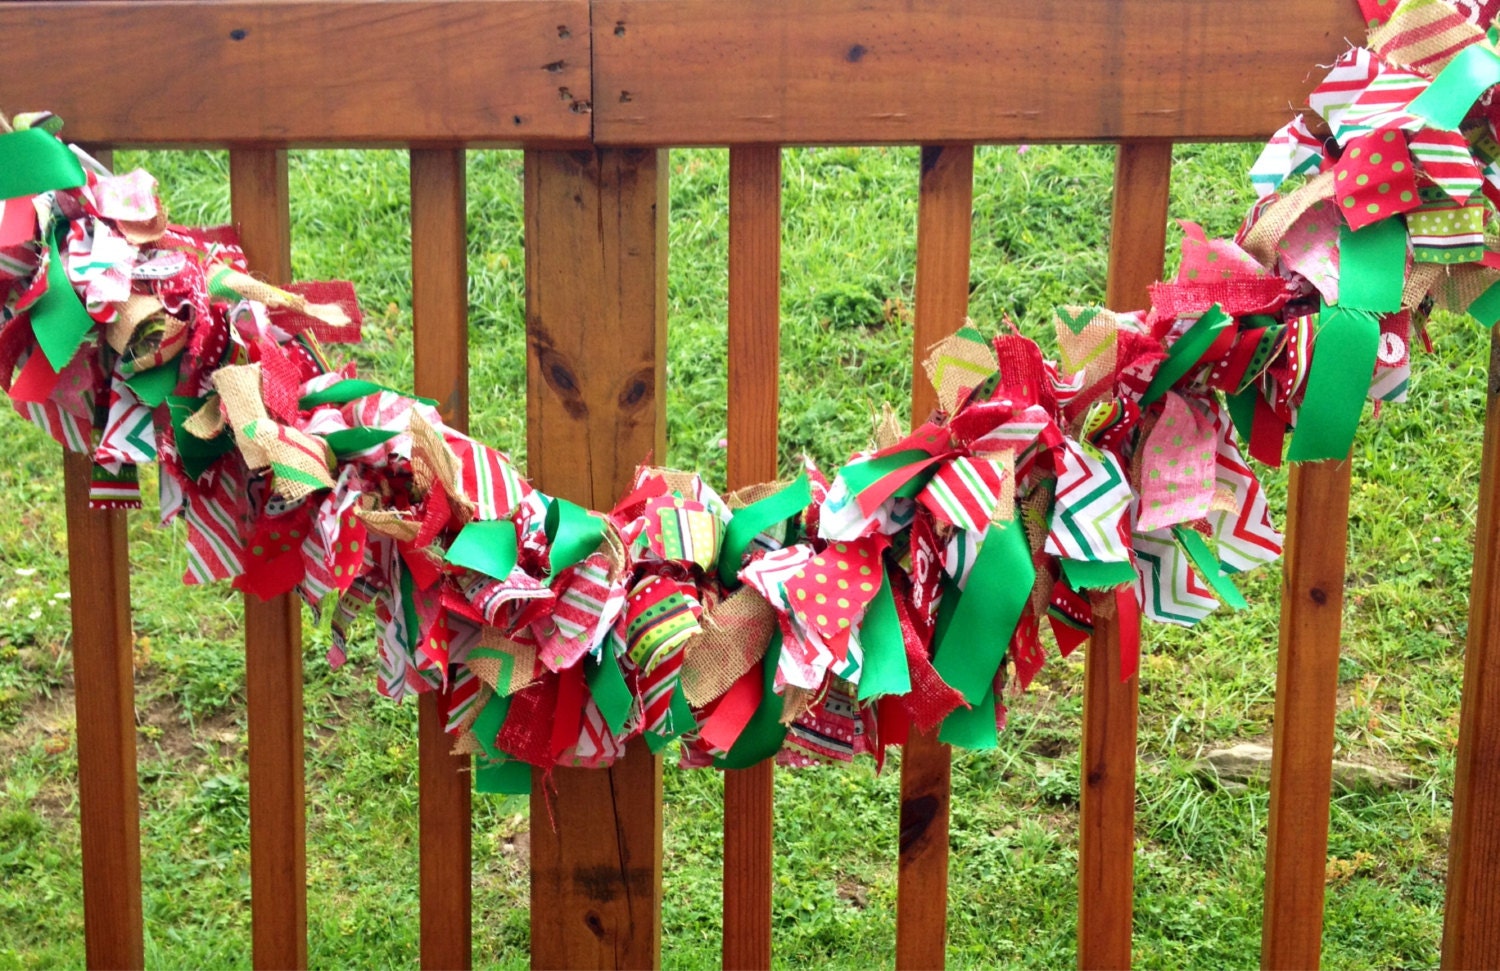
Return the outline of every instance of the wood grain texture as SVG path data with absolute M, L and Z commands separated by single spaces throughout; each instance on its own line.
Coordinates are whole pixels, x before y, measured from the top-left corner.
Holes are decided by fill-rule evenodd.
M 1351 467 L 1347 461 L 1294 464 L 1290 470 L 1276 695 L 1261 964 L 1265 969 L 1302 969 L 1318 967 L 1320 957 L 1336 709 Z
M 1442 963 L 1445 969 L 1500 968 L 1500 834 L 1493 822 L 1500 818 L 1500 532 L 1500 379 L 1500 333 L 1492 330 L 1487 409 L 1474 558 L 1449 857 Z
M 144 967 L 138 797 L 133 679 L 133 632 L 131 623 L 126 513 L 122 510 L 92 510 L 88 507 L 92 462 L 87 454 L 64 452 L 64 462 L 78 765 L 86 963 L 90 969 Z
M 629 486 L 636 464 L 665 456 L 666 220 L 667 157 L 656 151 L 527 152 L 525 167 L 529 473 L 539 489 L 596 508 L 610 508 Z M 661 759 L 636 742 L 611 769 L 561 769 L 535 773 L 532 806 L 531 949 L 534 968 L 637 968 L 658 966 L 661 954 Z
M 963 326 L 967 315 L 971 247 L 974 149 L 972 145 L 928 145 L 921 150 L 916 273 L 915 277 L 912 400 L 912 425 L 924 421 L 936 405 L 936 395 L 921 366 L 930 345 Z M 949 746 L 913 729 L 902 753 L 895 964 L 898 969 L 941 968 L 945 962 L 951 781 L 951 754 Z
M 415 393 L 438 401 L 446 424 L 465 431 L 468 421 L 466 161 L 463 149 L 452 149 L 414 150 L 410 153 L 412 218 L 412 294 Z M 471 791 L 470 757 L 452 755 L 437 692 L 419 695 L 419 735 L 420 945 L 422 967 L 430 969 L 466 969 L 472 964 L 471 895 Z
M 239 142 L 290 144 L 457 142 L 519 145 L 581 143 L 589 139 L 590 43 L 588 0 L 396 0 L 371 4 L 310 0 L 185 3 L 168 0 L 57 3 L 44 1 L 0 3 L 0 35 L 14 41 L 7 46 L 5 97 L 9 106 L 47 107 L 67 119 L 69 139 L 132 143 L 224 144 Z M 91 46 L 87 57 L 59 57 L 57 52 L 76 48 L 79 37 L 109 40 Z M 142 69 L 143 60 L 172 69 Z M 211 80 L 200 69 L 211 65 Z
M 1039 140 L 1082 141 L 1147 137 L 1201 140 L 1262 138 L 1280 128 L 1323 74 L 1311 66 L 1330 63 L 1365 32 L 1355 3 L 1324 0 L 1274 0 L 1252 5 L 1196 0 L 1039 0 L 1029 3 L 976 3 L 969 0 L 780 0 L 735 4 L 714 0 L 599 0 L 595 4 L 595 136 L 605 144 L 844 143 Z M 1275 24 L 1276 43 L 1246 42 L 1265 35 L 1267 24 Z
M 1131 960 L 1138 680 L 1122 681 L 1119 629 L 1113 619 L 1097 618 L 1086 656 L 1081 783 L 1078 960 L 1081 968 L 1128 968 Z M 1139 309 L 1147 304 L 1148 287 L 1160 278 L 1163 268 L 1172 150 L 1169 142 L 1126 142 L 1117 149 L 1106 300 L 1113 310 Z
M 304 968 L 307 962 L 304 761 L 300 604 L 288 594 L 265 601 L 245 596 L 246 684 L 249 758 L 252 925 L 252 964 L 257 968 Z M 252 270 L 270 283 L 291 280 L 288 174 L 286 152 L 267 148 L 240 148 L 230 152 L 232 215 Z
M 732 490 L 776 479 L 778 468 L 779 328 L 781 212 L 781 149 L 777 146 L 733 146 L 729 152 L 728 359 L 728 485 Z M 769 759 L 749 768 L 725 771 L 724 811 L 722 963 L 726 969 L 770 969 L 771 961 L 774 760 Z

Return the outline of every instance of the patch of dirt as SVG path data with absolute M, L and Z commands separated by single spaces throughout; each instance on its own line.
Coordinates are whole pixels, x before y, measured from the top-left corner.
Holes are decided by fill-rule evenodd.
M 837 896 L 857 909 L 863 910 L 868 907 L 868 887 L 854 877 L 847 875 L 841 875 L 837 882 Z
M 69 684 L 54 691 L 50 697 L 39 697 L 24 709 L 17 723 L 0 734 L 0 764 L 5 764 L 40 743 L 47 756 L 59 758 L 72 749 L 75 726 L 75 695 Z M 46 819 L 60 820 L 74 815 L 75 791 L 70 782 L 49 772 L 49 778 L 32 801 L 33 808 Z
M 244 742 L 243 730 L 236 724 L 233 714 L 229 711 L 219 712 L 198 721 L 195 727 L 184 719 L 179 709 L 168 696 L 158 696 L 143 710 L 137 710 L 138 749 L 156 747 L 164 758 L 179 764 L 191 763 L 202 758 L 202 745 L 215 746 L 220 757 L 227 758 L 234 757 Z

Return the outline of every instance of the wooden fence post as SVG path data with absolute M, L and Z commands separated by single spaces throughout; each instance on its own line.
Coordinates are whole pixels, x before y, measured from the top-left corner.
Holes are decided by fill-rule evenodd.
M 415 394 L 437 400 L 446 424 L 464 432 L 468 426 L 466 158 L 463 148 L 447 149 L 414 149 L 410 152 L 412 220 L 414 386 Z M 421 965 L 433 969 L 467 969 L 472 961 L 471 842 L 471 788 L 470 757 L 451 755 L 452 740 L 446 732 L 438 692 L 419 695 L 419 804 Z
M 1500 828 L 1495 824 L 1500 818 L 1500 533 L 1500 375 L 1500 333 L 1492 330 L 1485 434 L 1475 544 L 1450 847 L 1442 959 L 1444 969 L 1500 968 Z
M 573 152 L 527 151 L 525 158 L 525 199 L 528 371 L 528 469 L 538 489 L 595 508 L 610 508 L 624 493 L 639 462 L 665 459 L 665 398 L 667 157 L 665 151 L 599 149 Z M 534 772 L 532 804 L 531 956 L 533 968 L 640 968 L 660 965 L 661 888 L 661 760 L 639 741 L 609 770 L 561 768 Z
M 300 603 L 289 593 L 264 602 L 250 594 L 245 597 L 246 685 L 248 724 L 253 965 L 258 968 L 303 968 L 307 961 L 303 711 Z M 231 200 L 234 220 L 251 268 L 270 283 L 286 283 L 291 277 L 288 172 L 285 150 L 266 148 L 237 148 L 230 151 Z

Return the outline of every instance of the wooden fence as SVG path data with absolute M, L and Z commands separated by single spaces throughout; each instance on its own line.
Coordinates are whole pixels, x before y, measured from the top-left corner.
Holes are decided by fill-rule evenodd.
M 1111 307 L 1139 307 L 1162 268 L 1172 142 L 1261 139 L 1281 125 L 1327 63 L 1364 32 L 1353 0 L 1032 0 L 1022 4 L 969 0 L 262 0 L 14 3 L 0 5 L 7 105 L 59 111 L 73 139 L 97 146 L 229 146 L 233 212 L 252 265 L 274 282 L 290 276 L 286 147 L 363 145 L 411 150 L 415 392 L 440 400 L 447 421 L 463 429 L 467 407 L 464 147 L 524 147 L 529 474 L 544 491 L 595 506 L 612 502 L 643 455 L 664 453 L 666 148 L 729 145 L 729 486 L 776 475 L 781 145 L 816 143 L 922 144 L 914 354 L 962 324 L 967 303 L 974 142 L 1107 141 L 1119 143 L 1107 294 Z M 1321 462 L 1291 472 L 1261 963 L 1266 967 L 1311 968 L 1319 962 L 1350 464 Z M 87 509 L 88 462 L 69 454 L 66 464 L 88 964 L 139 967 L 143 942 L 125 516 Z M 661 950 L 661 761 L 639 746 L 609 771 L 557 770 L 556 829 L 535 827 L 532 852 L 532 961 L 537 968 L 656 966 Z M 1491 371 L 1442 961 L 1449 967 L 1500 967 L 1500 522 L 1500 369 Z M 245 607 L 254 965 L 296 967 L 307 960 L 300 612 L 286 597 Z M 1101 623 L 1087 654 L 1079 879 L 1079 964 L 1126 967 L 1131 955 L 1137 684 L 1119 681 L 1115 631 Z M 421 960 L 426 968 L 470 965 L 469 788 L 429 695 L 420 700 Z M 950 760 L 946 745 L 917 736 L 902 761 L 896 965 L 905 969 L 944 964 Z M 725 790 L 724 965 L 761 968 L 770 964 L 772 767 L 727 772 Z M 913 381 L 915 416 L 934 404 L 924 382 Z

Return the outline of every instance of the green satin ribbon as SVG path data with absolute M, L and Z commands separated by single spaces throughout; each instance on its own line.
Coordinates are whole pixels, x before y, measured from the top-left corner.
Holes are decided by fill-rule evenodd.
M 1475 44 L 1466 48 L 1453 58 L 1426 89 L 1413 100 L 1407 109 L 1408 113 L 1427 119 L 1433 127 L 1449 130 L 1457 130 L 1465 117 L 1485 90 L 1500 82 L 1500 57 L 1484 45 Z
M 1349 455 L 1371 381 L 1379 342 L 1379 325 L 1376 315 L 1368 311 L 1325 306 L 1321 312 L 1304 396 L 1287 454 L 1289 461 L 1345 460 Z
M 1404 287 L 1408 237 L 1404 220 L 1393 216 L 1355 231 L 1341 224 L 1339 250 L 1339 307 L 1383 313 L 1400 312 Z
M 1173 533 L 1199 574 L 1214 590 L 1223 601 L 1236 610 L 1247 609 L 1248 605 L 1243 596 L 1223 569 L 1217 557 L 1211 552 L 1202 536 L 1196 531 L 1184 525 L 1173 526 Z
M 917 470 L 900 486 L 891 492 L 890 497 L 914 498 L 938 471 L 940 460 L 922 449 L 907 449 L 896 453 L 851 463 L 839 470 L 837 476 L 842 478 L 856 499 L 882 479 L 900 470 L 916 466 L 926 466 Z M 862 502 L 860 508 L 865 509 Z
M 545 524 L 545 533 L 550 545 L 550 558 L 549 581 L 597 550 L 603 541 L 605 520 L 601 516 L 565 499 L 550 498 Z
M 1175 383 L 1200 363 L 1202 358 L 1224 329 L 1233 325 L 1233 318 L 1227 317 L 1216 303 L 1206 311 L 1167 349 L 1167 356 L 1141 398 L 1141 405 L 1146 406 L 1161 398 Z
M 944 719 L 939 730 L 939 740 L 947 744 L 971 750 L 993 749 L 998 747 L 997 703 L 992 685 L 979 701 L 969 708 L 957 708 Z
M 1231 420 L 1241 442 L 1247 444 L 1250 440 L 1257 399 L 1259 393 L 1257 389 L 1251 388 L 1235 394 L 1225 394 L 1225 402 Z
M 371 381 L 360 379 L 344 379 L 322 390 L 305 395 L 299 399 L 298 406 L 300 410 L 309 410 L 319 405 L 330 404 L 342 405 L 367 396 L 381 392 L 388 392 L 400 394 L 404 397 L 432 407 L 438 407 L 436 399 L 416 397 L 398 392 L 394 389 Z
M 86 184 L 86 175 L 77 156 L 53 135 L 41 129 L 28 129 L 0 135 L 0 200 L 31 196 L 47 191 L 77 188 Z
M 496 738 L 503 725 L 512 701 L 512 696 L 496 693 L 491 696 L 472 725 L 471 729 L 488 758 L 496 760 L 508 759 L 508 755 L 497 747 Z
M 445 559 L 448 563 L 469 569 L 498 580 L 506 579 L 515 567 L 518 557 L 518 541 L 514 524 L 508 520 L 470 521 L 460 531 L 447 551 Z
M 523 762 L 508 759 L 501 761 L 476 760 L 474 776 L 475 780 L 475 791 L 482 794 L 521 795 L 529 795 L 532 790 L 532 775 L 531 766 Z
M 1075 590 L 1114 588 L 1127 583 L 1133 583 L 1136 577 L 1135 567 L 1128 561 L 1096 561 L 1062 558 L 1060 562 L 1062 570 L 1070 586 Z
M 214 438 L 207 440 L 200 439 L 185 430 L 183 424 L 202 407 L 207 399 L 202 397 L 168 396 L 169 415 L 174 434 L 174 442 L 185 473 L 195 481 L 220 457 L 235 449 L 235 442 L 227 426 Z
M 633 703 L 632 695 L 626 683 L 618 661 L 608 640 L 600 648 L 600 659 L 596 661 L 592 655 L 587 655 L 585 661 L 585 676 L 591 696 L 610 729 L 617 736 L 622 734 Z
M 744 555 L 755 536 L 801 513 L 812 501 L 809 476 L 804 472 L 794 482 L 772 494 L 735 512 L 726 528 L 719 552 L 718 571 L 721 580 L 728 589 L 737 588 L 740 584 L 738 577 Z
M 361 426 L 338 430 L 323 436 L 324 441 L 334 452 L 337 457 L 341 459 L 364 452 L 396 437 L 399 433 L 391 430 Z
M 1024 530 L 1017 520 L 991 525 L 967 581 L 934 652 L 933 665 L 944 681 L 961 693 L 970 705 L 978 705 L 990 690 L 1035 581 L 1035 570 Z M 957 592 L 950 588 L 943 601 L 946 607 L 949 593 Z
M 911 691 L 910 670 L 893 594 L 889 567 L 884 572 L 884 581 L 868 608 L 859 629 L 859 641 L 864 654 L 857 696 L 859 702 L 885 695 L 904 695 Z
M 763 694 L 761 702 L 740 735 L 726 754 L 714 759 L 714 766 L 721 769 L 743 769 L 775 756 L 782 747 L 788 728 L 780 722 L 784 699 L 774 692 L 775 678 L 783 645 L 780 629 L 773 634 L 762 662 L 763 682 Z
M 61 253 L 61 245 L 66 239 L 68 223 L 60 220 L 48 238 L 49 256 L 46 291 L 29 310 L 35 337 L 54 372 L 61 372 L 70 362 L 94 324 L 68 279 Z
M 135 374 L 126 379 L 126 383 L 132 390 L 143 404 L 150 408 L 154 408 L 166 401 L 179 382 L 180 361 L 170 361 L 164 364 Z
M 1492 285 L 1469 306 L 1468 313 L 1486 327 L 1492 327 L 1500 318 L 1500 282 Z

